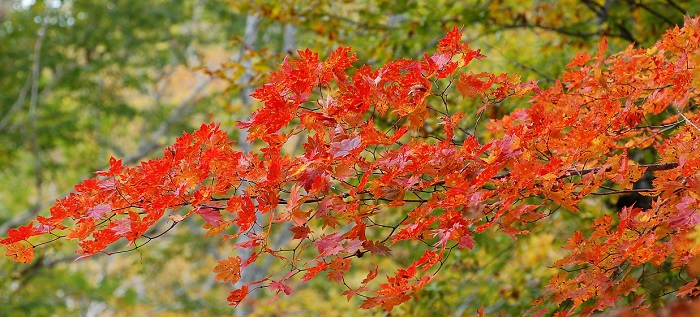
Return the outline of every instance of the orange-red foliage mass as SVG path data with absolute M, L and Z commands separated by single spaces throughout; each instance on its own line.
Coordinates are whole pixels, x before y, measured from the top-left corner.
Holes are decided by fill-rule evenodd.
M 7 255 L 19 262 L 30 262 L 36 247 L 58 239 L 76 240 L 82 258 L 101 253 L 118 240 L 125 239 L 137 247 L 157 237 L 146 234 L 158 221 L 170 221 L 173 227 L 190 216 L 201 215 L 210 233 L 232 241 L 233 249 L 249 249 L 253 254 L 248 260 L 233 256 L 219 262 L 215 270 L 218 280 L 236 283 L 250 263 L 266 252 L 289 264 L 282 274 L 243 285 L 227 298 L 233 306 L 241 302 L 249 291 L 261 287 L 290 294 L 292 278 L 299 272 L 303 283 L 321 275 L 339 283 L 354 262 L 365 256 L 385 256 L 406 241 L 423 240 L 424 254 L 407 267 L 388 274 L 385 283 L 371 284 L 379 271 L 371 271 L 361 285 L 347 286 L 346 296 L 363 295 L 362 308 L 382 307 L 388 310 L 404 302 L 430 282 L 453 248 L 472 249 L 475 235 L 493 234 L 492 226 L 512 238 L 528 234 L 529 224 L 549 222 L 553 212 L 576 212 L 582 199 L 592 195 L 638 192 L 654 198 L 650 208 L 626 207 L 618 214 L 606 214 L 595 220 L 592 229 L 573 232 L 566 245 L 569 254 L 552 265 L 566 270 L 552 278 L 542 298 L 532 306 L 535 314 L 540 303 L 570 303 L 560 308 L 586 314 L 612 307 L 623 296 L 645 296 L 636 292 L 644 276 L 633 269 L 671 263 L 673 268 L 685 268 L 700 252 L 692 234 L 700 220 L 697 207 L 700 200 L 700 118 L 697 113 L 700 78 L 700 21 L 688 18 L 684 27 L 669 30 L 658 43 L 647 49 L 632 47 L 606 58 L 606 41 L 602 41 L 595 56 L 577 54 L 559 80 L 546 90 L 534 82 L 522 83 L 515 75 L 469 72 L 469 63 L 485 57 L 465 44 L 456 28 L 439 41 L 437 51 L 419 60 L 397 59 L 377 69 L 367 66 L 353 67 L 357 60 L 349 47 L 339 47 L 325 61 L 309 50 L 299 51 L 299 59 L 286 59 L 252 95 L 265 105 L 237 127 L 249 130 L 248 141 L 262 141 L 263 147 L 251 153 L 239 152 L 218 124 L 205 124 L 192 134 L 185 133 L 159 157 L 132 167 L 122 166 L 121 160 L 111 159 L 109 169 L 75 187 L 74 193 L 56 201 L 48 216 L 40 216 L 29 225 L 10 230 L 1 243 L 8 247 Z M 530 104 L 486 125 L 490 140 L 474 137 L 482 110 L 506 100 Z M 268 241 L 273 230 L 291 230 L 295 248 L 275 250 Z M 658 152 L 656 163 L 643 165 L 628 158 L 629 150 L 651 148 Z M 282 147 L 292 138 L 302 138 L 304 152 L 297 157 L 283 153 Z M 461 98 L 480 98 L 483 102 L 481 110 L 458 111 Z M 631 187 L 646 172 L 653 173 L 653 188 L 640 191 Z M 697 295 L 700 291 L 696 278 L 681 288 L 679 295 Z M 423 130 L 426 120 L 442 122 L 442 129 Z M 645 307 L 642 297 L 633 309 Z

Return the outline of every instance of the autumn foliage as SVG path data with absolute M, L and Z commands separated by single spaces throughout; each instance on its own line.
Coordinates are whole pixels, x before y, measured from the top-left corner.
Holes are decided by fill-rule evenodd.
M 505 234 L 515 239 L 530 232 L 532 226 L 553 222 L 553 213 L 577 212 L 581 201 L 593 196 L 639 193 L 653 198 L 650 208 L 626 207 L 619 212 L 605 214 L 571 235 L 565 247 L 569 255 L 550 265 L 563 269 L 551 279 L 541 299 L 533 304 L 532 313 L 547 313 L 547 307 L 558 307 L 562 316 L 574 311 L 586 315 L 624 302 L 633 311 L 646 309 L 645 292 L 639 291 L 641 281 L 654 277 L 649 268 L 669 267 L 674 270 L 684 269 L 700 252 L 695 226 L 699 223 L 698 204 L 700 200 L 700 118 L 697 114 L 700 54 L 700 20 L 688 18 L 685 27 L 669 30 L 659 42 L 648 49 L 632 47 L 606 58 L 607 44 L 603 39 L 596 54 L 578 53 L 559 80 L 546 90 L 534 82 L 521 82 L 517 75 L 470 72 L 470 62 L 486 57 L 463 42 L 456 27 L 440 40 L 436 51 L 419 60 L 398 59 L 376 70 L 369 66 L 353 67 L 356 59 L 350 48 L 340 46 L 325 61 L 309 50 L 299 51 L 297 59 L 286 59 L 252 95 L 265 105 L 237 127 L 249 131 L 248 141 L 261 145 L 253 153 L 240 152 L 218 124 L 205 124 L 192 134 L 185 133 L 158 158 L 130 168 L 113 158 L 108 169 L 76 186 L 73 193 L 56 201 L 49 214 L 9 232 L 1 241 L 14 261 L 31 263 L 36 248 L 61 238 L 78 242 L 80 258 L 111 252 L 107 247 L 124 238 L 135 249 L 164 234 L 148 232 L 158 222 L 169 221 L 171 228 L 190 217 L 202 217 L 207 235 L 229 240 L 234 249 L 249 249 L 252 255 L 243 259 L 234 252 L 213 269 L 218 281 L 236 283 L 257 258 L 266 253 L 285 263 L 288 270 L 241 286 L 227 298 L 231 305 L 238 305 L 253 289 L 264 288 L 289 295 L 297 285 L 321 276 L 346 286 L 346 297 L 363 296 L 362 308 L 381 307 L 388 310 L 406 301 L 432 280 L 454 249 L 473 249 L 475 235 Z M 420 246 L 425 252 L 408 266 L 393 272 L 373 269 L 359 285 L 345 282 L 344 275 L 354 263 L 368 256 L 386 256 L 402 245 Z M 484 112 L 505 102 L 526 105 L 499 119 L 486 120 Z M 644 165 L 630 158 L 629 152 L 640 149 L 655 149 L 657 161 Z M 691 276 L 677 292 L 678 297 L 700 295 L 697 277 Z M 290 231 L 292 242 L 277 249 L 269 239 L 277 231 Z M 282 150 L 288 141 L 302 139 L 303 153 L 296 157 Z M 635 189 L 632 185 L 646 173 L 653 175 L 652 189 Z M 479 109 L 467 108 L 460 103 L 477 98 Z M 425 129 L 428 122 L 440 122 L 440 129 Z M 387 278 L 380 283 L 373 282 L 379 275 Z

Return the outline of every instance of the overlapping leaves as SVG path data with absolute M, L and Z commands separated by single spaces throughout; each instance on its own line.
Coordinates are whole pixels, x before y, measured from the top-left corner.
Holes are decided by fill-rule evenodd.
M 39 216 L 36 222 L 10 231 L 2 242 L 15 261 L 30 262 L 35 247 L 60 238 L 77 240 L 82 257 L 108 252 L 109 245 L 123 238 L 138 247 L 160 236 L 148 233 L 158 221 L 169 221 L 174 226 L 195 214 L 203 218 L 210 233 L 231 240 L 234 249 L 251 249 L 251 258 L 229 257 L 214 268 L 219 280 L 235 283 L 257 257 L 266 253 L 288 264 L 288 271 L 240 286 L 228 299 L 237 306 L 253 288 L 268 287 L 277 293 L 291 294 L 297 273 L 304 283 L 325 273 L 328 280 L 347 286 L 346 297 L 363 296 L 362 309 L 379 306 L 389 310 L 407 300 L 429 283 L 453 249 L 473 249 L 475 235 L 493 234 L 492 227 L 514 238 L 528 233 L 532 223 L 545 223 L 554 212 L 577 211 L 579 202 L 587 196 L 624 193 L 645 172 L 655 173 L 654 188 L 643 193 L 656 197 L 650 209 L 626 208 L 617 216 L 606 215 L 594 221 L 590 236 L 578 231 L 568 240 L 569 255 L 553 265 L 572 272 L 554 276 L 541 302 L 589 313 L 606 308 L 637 290 L 646 274 L 635 269 L 670 262 L 677 268 L 685 267 L 700 251 L 689 235 L 700 220 L 696 211 L 700 194 L 697 100 L 700 23 L 690 18 L 684 28 L 673 29 L 651 49 L 628 49 L 606 59 L 604 41 L 595 57 L 580 53 L 568 66 L 569 70 L 550 89 L 540 90 L 535 83 L 520 83 L 514 75 L 469 72 L 468 64 L 484 56 L 466 46 L 456 28 L 438 43 L 437 52 L 419 61 L 399 59 L 375 70 L 368 66 L 352 69 L 355 58 L 349 48 L 339 47 L 324 62 L 312 51 L 299 51 L 299 60 L 285 60 L 265 84 L 252 94 L 264 105 L 238 127 L 248 129 L 250 142 L 262 141 L 262 148 L 249 154 L 238 151 L 217 124 L 204 125 L 192 134 L 184 134 L 158 158 L 129 168 L 112 158 L 109 169 L 77 186 L 74 193 L 57 201 L 47 217 Z M 367 256 L 385 256 L 411 241 L 422 241 L 423 255 L 407 267 L 390 274 L 375 288 L 376 269 L 356 286 L 343 280 L 353 263 Z M 483 108 L 528 95 L 530 105 L 487 125 L 490 138 L 479 139 L 471 134 Z M 659 162 L 643 166 L 628 158 L 628 150 L 653 146 L 659 151 Z M 465 98 L 481 98 L 484 107 L 471 113 L 459 112 L 457 92 Z M 292 231 L 291 245 L 277 249 L 267 240 L 278 230 Z M 288 141 L 301 138 L 304 154 L 292 157 L 281 150 Z M 426 119 L 442 121 L 443 130 L 426 131 Z M 650 125 L 647 118 L 667 114 L 664 125 Z M 695 293 L 694 285 L 685 284 L 681 294 Z

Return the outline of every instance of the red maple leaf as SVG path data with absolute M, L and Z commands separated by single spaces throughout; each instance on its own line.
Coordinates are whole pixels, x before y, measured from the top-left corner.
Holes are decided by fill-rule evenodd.
M 314 267 L 307 268 L 306 272 L 302 278 L 302 283 L 306 283 L 321 272 L 326 270 L 328 268 L 328 264 L 326 262 L 322 261 L 319 260 Z
M 314 243 L 319 251 L 319 258 L 336 254 L 344 249 L 344 248 L 340 243 L 341 240 L 343 240 L 343 236 L 339 233 L 335 233 L 328 235 L 322 235 L 319 240 Z
M 244 285 L 239 289 L 235 290 L 231 292 L 227 299 L 229 303 L 229 306 L 236 306 L 249 294 L 248 285 Z
M 366 240 L 368 241 L 363 242 L 363 247 L 367 250 L 372 254 L 385 255 L 390 255 L 391 253 L 391 249 L 386 246 L 385 244 L 379 241 L 370 240 Z
M 452 30 L 448 32 L 444 38 L 439 41 L 438 46 L 438 52 L 443 53 L 454 55 L 459 49 L 462 35 L 458 28 L 455 25 Z
M 275 290 L 277 295 L 280 291 L 284 292 L 286 295 L 290 295 L 292 293 L 292 289 L 281 281 L 277 281 L 275 282 L 271 282 L 269 286 L 271 290 Z
M 330 152 L 335 157 L 333 158 L 344 157 L 350 154 L 350 152 L 360 147 L 361 145 L 361 141 L 360 137 L 355 137 L 351 139 L 345 139 L 338 142 L 332 142 Z
M 101 176 L 110 177 L 112 177 L 117 175 L 121 173 L 124 168 L 122 164 L 122 160 L 121 159 L 117 160 L 116 158 L 112 157 L 110 157 L 109 161 L 110 165 L 110 169 L 107 171 L 98 171 L 94 173 Z
M 8 245 L 14 243 L 25 240 L 33 236 L 41 233 L 34 228 L 34 224 L 33 221 L 28 224 L 24 226 L 19 227 L 16 229 L 8 229 L 8 238 L 0 240 L 0 244 Z
M 294 234 L 293 239 L 305 239 L 311 231 L 307 226 L 296 226 L 298 227 L 293 227 L 289 230 Z
M 249 195 L 245 194 L 243 197 L 233 196 L 229 199 L 226 208 L 229 212 L 237 214 L 236 220 L 236 224 L 240 229 L 241 232 L 246 231 L 251 228 L 255 221 L 257 217 L 255 213 L 255 206 L 252 199 Z
M 219 210 L 214 208 L 201 206 L 196 209 L 196 213 L 200 215 L 207 223 L 213 226 L 217 227 L 224 221 Z
M 100 204 L 100 205 L 90 208 L 89 208 L 87 212 L 88 216 L 96 220 L 102 217 L 103 215 L 112 211 L 112 208 L 108 205 L 104 204 Z
M 460 91 L 463 97 L 475 98 L 479 94 L 484 92 L 493 85 L 495 81 L 495 77 L 489 73 L 482 72 L 478 74 L 468 73 L 461 74 L 456 84 L 457 89 Z M 485 81 L 481 79 L 486 79 Z

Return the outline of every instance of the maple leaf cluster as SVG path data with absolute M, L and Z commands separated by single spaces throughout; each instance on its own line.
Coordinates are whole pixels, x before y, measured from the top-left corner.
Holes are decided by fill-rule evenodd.
M 700 200 L 700 119 L 696 113 L 700 80 L 700 21 L 688 18 L 684 27 L 670 30 L 651 49 L 630 48 L 606 58 L 607 43 L 602 41 L 595 56 L 579 53 L 556 83 L 546 90 L 534 82 L 522 83 L 516 75 L 468 72 L 470 62 L 486 57 L 463 42 L 456 27 L 438 42 L 437 51 L 418 60 L 399 59 L 374 70 L 371 66 L 352 67 L 357 60 L 349 47 L 339 47 L 325 61 L 309 50 L 299 51 L 299 59 L 286 59 L 252 95 L 264 105 L 238 127 L 249 131 L 248 140 L 262 145 L 254 153 L 239 152 L 218 124 L 205 124 L 192 134 L 185 133 L 159 157 L 128 168 L 112 157 L 109 169 L 75 187 L 75 192 L 56 201 L 48 217 L 40 216 L 28 225 L 8 230 L 8 237 L 0 240 L 14 261 L 31 263 L 35 248 L 59 239 L 76 240 L 81 258 L 108 252 L 108 246 L 124 238 L 135 249 L 163 235 L 148 233 L 158 222 L 170 222 L 170 229 L 194 214 L 204 219 L 206 232 L 230 241 L 234 249 L 249 249 L 249 259 L 233 256 L 220 260 L 214 270 L 217 281 L 238 283 L 247 266 L 266 253 L 287 264 L 288 272 L 242 285 L 227 298 L 235 306 L 256 288 L 267 288 L 277 294 L 291 294 L 298 273 L 303 284 L 323 273 L 330 281 L 346 286 L 346 297 L 363 296 L 362 308 L 382 307 L 388 310 L 406 301 L 431 281 L 454 249 L 473 249 L 476 235 L 503 233 L 514 238 L 529 234 L 532 224 L 548 223 L 555 212 L 578 212 L 580 202 L 589 196 L 637 192 L 654 197 L 650 208 L 626 207 L 618 214 L 606 214 L 594 221 L 592 230 L 575 231 L 566 243 L 567 255 L 553 265 L 564 272 L 553 277 L 541 299 L 533 305 L 533 313 L 544 314 L 537 306 L 543 302 L 559 304 L 563 314 L 577 310 L 585 315 L 611 307 L 622 297 L 637 296 L 635 310 L 645 309 L 644 293 L 637 293 L 642 280 L 652 275 L 648 270 L 669 262 L 676 271 L 685 268 L 700 252 L 692 234 L 700 220 L 697 207 Z M 372 270 L 359 285 L 349 285 L 343 278 L 354 262 L 366 256 L 386 256 L 400 245 L 422 246 L 424 253 L 409 266 L 388 274 L 385 283 L 372 284 L 380 269 Z M 474 136 L 483 111 L 506 100 L 518 100 L 529 105 L 485 125 L 490 139 Z M 630 150 L 651 148 L 658 152 L 658 162 L 643 165 L 627 157 Z M 273 232 L 287 229 L 293 235 L 290 247 L 274 248 L 269 240 Z M 283 146 L 293 139 L 302 139 L 304 152 L 297 157 L 283 152 Z M 653 189 L 636 190 L 631 185 L 646 173 L 653 173 Z M 700 291 L 695 278 L 680 289 L 679 295 L 698 295 Z M 464 110 L 463 98 L 481 100 L 480 109 Z M 430 121 L 440 122 L 441 129 L 428 131 L 423 127 Z

